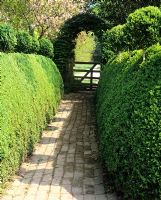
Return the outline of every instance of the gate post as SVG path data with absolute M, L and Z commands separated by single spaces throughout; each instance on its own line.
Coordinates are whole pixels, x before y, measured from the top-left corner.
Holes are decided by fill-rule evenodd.
M 67 60 L 69 61 L 68 62 L 66 67 L 67 71 L 66 69 L 65 80 L 65 86 L 67 90 L 71 90 L 74 79 L 73 70 L 74 64 L 74 60 L 75 59 L 71 58 Z
M 91 75 L 90 79 L 91 77 L 90 82 L 90 90 L 94 89 L 93 88 L 93 68 L 91 71 Z

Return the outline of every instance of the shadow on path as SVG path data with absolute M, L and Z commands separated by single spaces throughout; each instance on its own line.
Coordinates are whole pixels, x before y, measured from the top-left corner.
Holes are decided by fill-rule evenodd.
M 21 167 L 18 175 L 15 180 L 7 190 L 2 200 L 77 200 L 116 200 L 116 196 L 113 194 L 106 194 L 103 183 L 102 171 L 99 160 L 97 143 L 95 135 L 96 131 L 95 120 L 95 115 L 93 99 L 93 94 L 89 93 L 78 93 L 66 95 L 64 99 L 63 99 L 56 115 L 44 132 L 43 132 L 41 141 L 36 147 L 33 154 Z

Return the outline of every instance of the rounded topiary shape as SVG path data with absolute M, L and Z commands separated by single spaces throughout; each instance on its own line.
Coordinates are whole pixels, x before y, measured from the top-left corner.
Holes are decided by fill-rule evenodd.
M 126 34 L 128 41 L 128 45 L 130 49 L 143 49 L 148 47 L 158 42 L 159 40 L 160 34 L 159 34 L 161 18 L 161 12 L 159 8 L 157 7 L 152 6 L 148 6 L 148 7 L 141 8 L 136 10 L 134 13 L 130 14 L 128 18 L 127 17 L 126 29 L 125 27 Z
M 14 31 L 10 26 L 6 25 L 0 25 L 0 51 L 7 52 L 7 51 L 10 52 L 14 51 L 14 49 L 17 43 L 16 35 Z
M 39 53 L 42 55 L 49 57 L 53 57 L 53 52 L 54 50 L 52 42 L 48 39 L 44 38 L 41 38 L 39 41 L 40 45 L 40 49 Z
M 146 53 L 146 58 L 149 59 L 154 56 L 154 55 L 159 54 L 161 55 L 161 46 L 158 42 L 157 44 L 153 45 L 146 50 L 145 55 Z
M 24 32 L 18 32 L 16 36 L 17 36 L 17 44 L 16 48 L 17 52 L 19 52 L 30 53 L 32 48 L 32 36 L 28 34 L 30 33 Z
M 40 49 L 40 45 L 39 40 L 34 37 L 32 39 L 32 44 L 31 53 L 35 53 L 35 54 L 39 53 Z
M 112 29 L 105 32 L 103 36 L 103 43 L 104 49 L 107 49 L 113 52 L 117 53 L 126 49 L 125 35 L 124 32 L 125 25 L 119 25 L 112 28 Z

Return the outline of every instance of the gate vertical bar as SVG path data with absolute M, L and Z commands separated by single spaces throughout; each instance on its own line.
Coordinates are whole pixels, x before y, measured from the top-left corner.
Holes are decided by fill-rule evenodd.
M 93 88 L 93 68 L 91 71 L 91 73 L 90 86 L 90 90 L 94 89 Z M 94 67 L 94 64 L 93 67 L 92 68 Z

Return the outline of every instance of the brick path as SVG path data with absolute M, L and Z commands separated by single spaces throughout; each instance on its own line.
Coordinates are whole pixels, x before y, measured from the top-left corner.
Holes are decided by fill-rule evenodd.
M 105 194 L 101 167 L 99 163 L 98 152 L 95 134 L 95 120 L 93 99 L 93 95 L 89 93 L 77 93 L 66 95 L 64 99 L 61 103 L 60 107 L 54 119 L 43 133 L 41 142 L 36 147 L 32 157 L 26 162 L 22 164 L 19 174 L 11 185 L 6 191 L 1 200 L 78 200 L 116 200 L 116 197 L 112 194 Z

